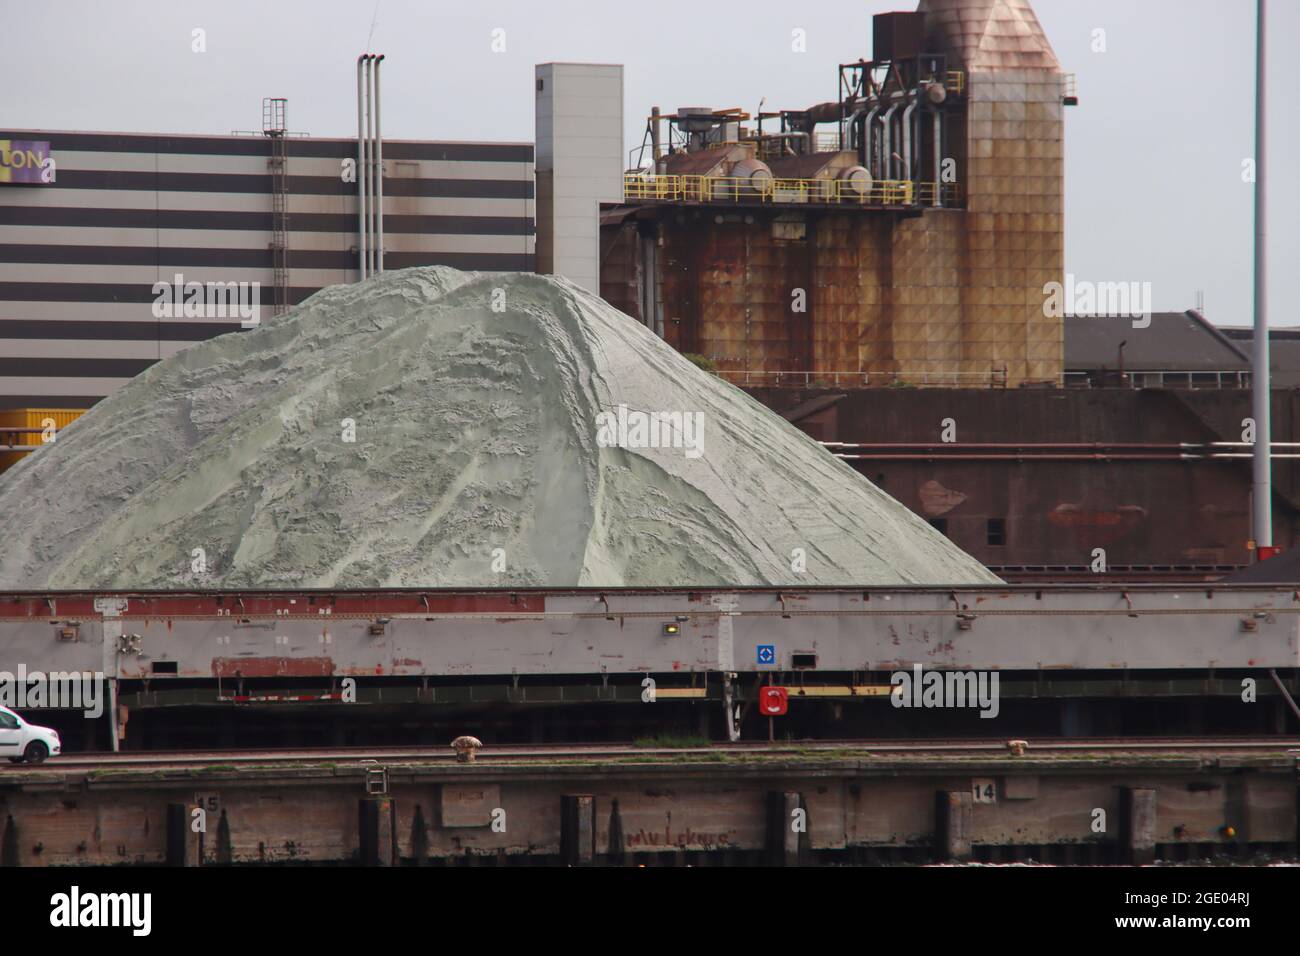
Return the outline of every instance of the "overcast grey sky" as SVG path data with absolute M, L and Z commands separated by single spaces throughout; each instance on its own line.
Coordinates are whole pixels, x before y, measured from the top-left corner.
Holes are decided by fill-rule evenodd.
M 478 0 L 472 4 L 422 0 L 378 0 L 330 0 L 178 0 L 74 0 L 47 4 L 4 0 L 0 50 L 6 81 L 0 100 L 0 128 L 215 133 L 258 128 L 262 96 L 288 96 L 290 127 L 319 136 L 355 135 L 355 56 L 365 49 L 374 18 L 372 50 L 385 53 L 383 117 L 386 138 L 533 140 L 533 64 L 554 60 L 625 64 L 626 148 L 638 146 L 650 105 L 732 107 L 799 108 L 836 97 L 837 64 L 869 55 L 871 14 L 915 8 L 913 0 L 752 0 L 743 4 L 668 0 L 642 5 L 592 0 Z M 1066 270 L 1087 281 L 1151 281 L 1156 310 L 1188 309 L 1202 288 L 1209 317 L 1223 325 L 1251 322 L 1252 187 L 1241 181 L 1241 161 L 1253 154 L 1254 0 L 1032 0 L 1065 71 L 1077 73 L 1081 105 L 1067 111 Z M 1270 0 L 1271 323 L 1300 324 L 1289 281 L 1300 266 L 1300 190 L 1296 178 L 1300 128 L 1289 49 L 1300 34 L 1300 1 Z M 807 52 L 792 52 L 791 32 L 806 30 Z M 206 53 L 193 53 L 191 31 L 206 30 Z M 1093 30 L 1105 29 L 1106 53 L 1092 52 Z M 492 52 L 493 29 L 504 29 L 505 52 Z

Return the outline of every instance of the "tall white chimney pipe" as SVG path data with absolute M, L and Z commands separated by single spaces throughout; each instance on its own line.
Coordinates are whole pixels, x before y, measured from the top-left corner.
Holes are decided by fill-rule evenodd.
M 366 181 L 365 172 L 367 164 L 365 132 L 363 122 L 363 78 L 364 66 L 367 56 L 363 54 L 357 58 L 357 148 L 358 152 L 356 173 L 358 186 L 358 197 L 359 273 L 362 280 L 367 279 L 367 230 L 366 195 Z
M 382 273 L 384 269 L 384 244 L 383 201 L 384 196 L 383 181 L 384 170 L 383 163 L 382 130 L 380 119 L 381 92 L 380 85 L 380 67 L 384 58 L 382 54 L 376 57 L 374 71 L 375 97 L 375 137 L 374 141 L 376 196 L 375 200 L 376 220 L 375 242 L 376 256 L 376 271 Z
M 366 80 L 365 113 L 367 148 L 367 162 L 365 170 L 366 186 L 368 201 L 366 228 L 368 234 L 373 237 L 374 203 L 373 167 L 374 159 L 373 128 L 374 54 L 366 54 Z M 376 249 L 373 240 L 369 245 L 367 263 L 368 271 L 373 274 L 376 270 L 374 266 Z

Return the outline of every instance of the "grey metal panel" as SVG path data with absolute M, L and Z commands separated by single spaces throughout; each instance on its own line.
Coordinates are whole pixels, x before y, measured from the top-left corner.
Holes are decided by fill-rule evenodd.
M 0 314 L 4 319 L 21 320 L 57 320 L 119 322 L 126 321 L 137 322 L 141 321 L 152 322 L 158 321 L 147 308 L 144 317 L 140 314 L 141 303 L 110 302 L 27 301 L 0 300 Z M 3 335 L 3 326 L 0 326 L 0 335 Z
M 62 207 L 103 209 L 175 210 L 195 212 L 195 227 L 202 228 L 204 211 L 234 211 L 268 213 L 270 202 L 268 194 L 235 192 L 123 191 L 107 189 L 62 190 L 38 195 L 11 189 L 0 191 L 0 206 L 19 206 L 43 208 Z M 394 210 L 406 215 L 446 215 L 522 217 L 526 212 L 527 198 L 430 196 L 390 197 L 385 200 L 385 211 Z M 293 194 L 289 196 L 290 213 L 345 212 L 355 208 L 355 196 Z
M 264 252 L 270 233 L 258 230 L 158 229 L 141 227 L 7 226 L 6 236 L 31 245 L 107 246 L 147 247 L 157 245 L 159 258 L 165 258 L 171 249 L 254 249 Z M 451 251 L 510 251 L 509 242 L 513 241 L 517 250 L 520 236 L 503 233 L 424 233 L 396 235 L 408 250 Z M 352 236 L 337 232 L 289 231 L 292 251 L 348 249 L 355 244 Z
M 200 134 L 161 134 L 56 130 L 10 130 L 0 130 L 4 139 L 49 140 L 56 156 L 70 150 L 94 152 L 139 152 L 159 155 L 266 156 L 270 149 L 265 137 L 256 134 L 219 136 Z M 394 159 L 427 159 L 513 163 L 530 162 L 533 153 L 532 144 L 520 142 L 440 141 L 398 139 L 385 137 L 385 147 Z M 292 156 L 323 156 L 337 158 L 355 155 L 355 138 L 292 138 Z
M 269 155 L 227 156 L 208 154 L 161 154 L 60 150 L 56 155 L 58 171 L 94 171 L 266 175 Z M 523 162 L 490 162 L 447 160 L 396 160 L 385 157 L 386 177 L 400 175 L 394 168 L 397 163 L 417 173 L 419 178 L 493 180 L 526 179 L 532 164 Z M 294 154 L 291 143 L 289 158 L 293 174 L 299 176 L 341 176 L 341 158 L 299 156 Z
M 739 592 L 732 612 L 726 611 L 725 595 L 630 592 L 549 594 L 542 614 L 444 613 L 391 616 L 378 637 L 370 633 L 371 618 L 293 614 L 252 616 L 245 622 L 231 617 L 122 618 L 123 632 L 142 635 L 142 654 L 121 659 L 122 677 L 149 677 L 153 660 L 178 661 L 180 677 L 212 677 L 218 658 L 245 669 L 247 676 L 322 672 L 350 676 L 616 674 L 791 670 L 794 652 L 816 653 L 816 671 L 890 670 L 912 666 L 1014 670 L 1081 669 L 1295 668 L 1300 665 L 1300 610 L 1290 589 L 1233 592 L 1196 590 L 1137 593 L 1127 600 L 1122 591 L 1000 592 L 990 589 L 956 594 L 971 628 L 961 629 L 951 591 L 828 591 L 785 593 L 783 605 L 776 592 Z M 29 669 L 50 668 L 73 653 L 53 638 L 48 622 L 0 622 L 0 661 L 25 661 Z M 775 645 L 776 664 L 759 666 L 755 649 L 761 644 Z M 680 636 L 664 636 L 663 624 L 682 617 Z
M 159 344 L 157 340 L 133 340 L 125 341 L 74 339 L 0 339 L 0 355 L 10 358 L 80 358 L 91 355 L 97 358 L 159 358 Z M 0 336 L 4 335 L 4 323 L 0 322 Z M 237 324 L 232 324 L 232 331 L 239 329 Z
M 158 281 L 171 281 L 176 273 L 183 274 L 185 282 L 258 282 L 269 289 L 272 285 L 272 271 L 269 265 L 265 268 L 217 266 L 144 266 L 31 263 L 0 263 L 0 282 L 93 283 L 137 284 L 147 292 Z M 317 289 L 338 282 L 340 269 L 293 268 L 292 275 L 294 286 Z M 143 318 L 151 317 L 153 295 L 150 291 L 147 302 L 142 302 Z
M 101 672 L 103 667 L 103 633 L 101 621 L 94 619 L 85 620 L 80 624 L 78 641 L 61 641 L 58 636 L 58 628 L 47 622 L 36 624 L 0 619 L 0 671 L 16 674 L 20 666 L 25 667 L 28 673 L 35 671 L 49 672 L 54 671 Z
M 72 376 L 0 376 L 0 400 L 6 396 L 83 396 L 89 398 L 103 398 L 127 383 L 131 378 L 94 376 L 90 377 Z

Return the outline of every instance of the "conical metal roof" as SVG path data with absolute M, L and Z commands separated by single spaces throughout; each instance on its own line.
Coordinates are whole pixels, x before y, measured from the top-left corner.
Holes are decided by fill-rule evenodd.
M 1060 71 L 1060 64 L 1028 0 L 921 0 L 917 10 L 926 14 L 928 46 L 936 52 L 943 50 L 956 59 L 955 65 L 970 71 L 989 72 L 1028 70 Z

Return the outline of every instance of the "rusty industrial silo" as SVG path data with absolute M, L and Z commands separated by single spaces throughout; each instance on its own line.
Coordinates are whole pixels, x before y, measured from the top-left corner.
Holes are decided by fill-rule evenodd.
M 605 298 L 651 327 L 681 351 L 702 355 L 737 384 L 939 385 L 1002 386 L 1060 382 L 1063 363 L 1063 320 L 1044 315 L 1044 285 L 1063 275 L 1063 113 L 1067 80 L 1027 0 L 923 0 L 916 11 L 874 17 L 871 58 L 839 66 L 839 97 L 804 109 L 749 113 L 693 107 L 651 115 L 647 130 L 648 158 L 626 176 L 624 202 L 602 213 L 601 291 Z

